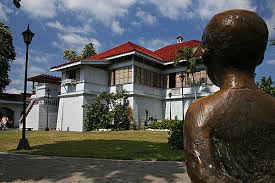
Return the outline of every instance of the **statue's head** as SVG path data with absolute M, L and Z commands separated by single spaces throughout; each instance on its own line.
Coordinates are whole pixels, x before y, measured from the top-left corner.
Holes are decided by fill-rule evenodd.
M 207 68 L 208 74 L 213 83 L 220 86 L 222 78 L 228 69 L 233 68 L 250 74 L 254 74 L 257 65 L 261 64 L 263 60 L 266 47 L 268 40 L 268 31 L 267 26 L 263 19 L 253 12 L 245 10 L 234 9 L 236 10 L 231 10 L 220 13 L 211 18 L 205 29 L 202 37 L 202 41 L 204 49 L 203 59 L 204 63 Z

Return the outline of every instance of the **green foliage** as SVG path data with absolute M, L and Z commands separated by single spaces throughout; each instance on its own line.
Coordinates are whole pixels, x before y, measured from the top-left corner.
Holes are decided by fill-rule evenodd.
M 183 121 L 181 120 L 154 120 L 148 127 L 148 128 L 155 129 L 167 129 L 171 130 L 169 132 L 168 143 L 171 148 L 176 149 L 183 149 Z
M 66 60 L 74 60 L 78 58 L 77 53 L 75 50 L 66 49 L 65 51 L 64 49 L 63 59 Z
M 124 129 L 125 130 L 131 129 L 130 128 L 130 121 L 128 115 L 128 95 L 126 91 L 121 91 L 123 92 L 116 93 L 112 93 L 104 92 L 97 96 L 94 103 L 84 105 L 83 108 L 85 109 L 84 126 L 85 131 L 89 131 L 102 128 L 110 128 L 120 130 Z
M 86 44 L 82 52 L 81 57 L 84 58 L 85 58 L 96 55 L 96 51 L 94 47 L 94 44 L 92 43 L 88 43 L 90 44 Z
M 149 123 L 148 128 L 155 129 L 170 129 L 172 125 L 173 127 L 176 122 L 177 124 L 177 120 L 169 120 L 163 119 L 165 120 L 154 120 L 150 125 Z
M 271 77 L 272 76 L 266 77 L 265 76 L 261 78 L 260 83 L 257 82 L 258 87 L 265 91 L 267 93 L 275 97 L 275 87 L 274 82 Z
M 13 0 L 13 3 L 16 8 L 20 8 L 21 6 L 20 1 L 22 0 Z
M 64 50 L 63 57 L 64 60 L 80 60 L 84 58 L 96 55 L 96 51 L 94 47 L 94 44 L 92 43 L 90 43 L 85 45 L 83 50 L 81 54 L 79 56 L 76 51 L 77 50 L 73 50 L 69 49 Z
M 186 60 L 186 64 L 187 70 L 185 72 L 186 76 L 188 80 L 192 80 L 191 84 L 194 85 L 196 84 L 195 81 L 193 74 L 194 74 L 196 70 L 196 66 L 201 60 L 195 56 L 196 52 L 200 50 L 202 48 L 198 47 L 191 48 L 187 47 L 182 48 L 184 49 L 178 50 L 177 55 L 178 55 L 174 63 L 175 65 L 179 65 L 179 61 L 182 60 Z
M 170 126 L 170 130 L 168 140 L 168 144 L 169 144 L 171 148 L 176 149 L 183 149 L 184 144 L 183 141 L 184 143 L 183 137 L 184 139 L 183 134 L 183 122 L 182 120 L 178 120 L 171 124 L 174 124 Z
M 0 24 L 0 45 L 1 43 L 0 52 L 0 96 L 1 94 L 5 88 L 10 82 L 8 74 L 10 67 L 10 62 L 14 60 L 16 56 L 13 45 L 13 39 L 12 34 L 8 26 L 4 25 L 1 21 Z

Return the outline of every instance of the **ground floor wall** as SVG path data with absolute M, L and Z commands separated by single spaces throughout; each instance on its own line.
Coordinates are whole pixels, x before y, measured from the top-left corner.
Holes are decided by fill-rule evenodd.
M 182 101 L 182 98 L 175 98 L 173 99 L 167 99 L 163 101 L 163 106 L 165 113 L 165 119 L 170 119 L 170 110 L 171 112 L 171 119 L 177 119 L 182 120 L 183 118 L 183 107 L 184 109 L 184 117 L 189 107 L 192 103 L 194 100 L 194 98 L 184 98 Z M 171 106 L 170 108 L 170 104 L 171 102 Z
M 144 96 L 135 96 L 135 94 L 132 98 L 133 102 L 132 103 L 133 112 L 134 116 L 134 119 L 138 127 L 139 128 L 143 128 L 145 123 L 146 117 L 152 117 L 155 119 L 163 119 L 164 117 L 163 103 L 161 99 Z
M 34 130 L 45 130 L 47 126 L 47 115 L 48 117 L 48 125 L 49 129 L 56 129 L 57 122 L 58 108 L 58 101 L 57 99 L 51 100 L 49 101 L 49 105 L 47 100 L 42 100 L 44 99 L 36 101 L 35 101 L 31 109 L 27 115 L 26 120 L 26 126 L 27 128 L 31 128 Z M 48 107 L 48 112 L 47 110 Z
M 82 105 L 83 107 L 84 101 L 84 97 L 83 95 L 79 95 L 77 96 L 61 97 L 59 101 L 58 115 L 57 119 L 57 123 L 56 130 L 63 131 L 83 131 L 83 123 L 84 111 Z

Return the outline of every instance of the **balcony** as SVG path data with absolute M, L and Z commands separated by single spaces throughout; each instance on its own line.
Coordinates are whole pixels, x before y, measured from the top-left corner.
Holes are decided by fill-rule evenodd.
M 74 79 L 66 79 L 62 81 L 62 85 L 75 85 L 77 81 Z

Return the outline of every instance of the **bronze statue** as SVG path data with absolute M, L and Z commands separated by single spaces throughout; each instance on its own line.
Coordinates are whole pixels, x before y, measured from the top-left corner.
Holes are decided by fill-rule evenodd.
M 185 153 L 187 161 L 187 170 L 192 182 L 199 183 L 231 183 L 240 182 L 250 183 L 259 182 L 268 183 L 275 182 L 275 98 L 269 95 L 257 87 L 254 81 L 254 75 L 256 66 L 262 63 L 268 39 L 268 30 L 264 20 L 255 13 L 250 11 L 236 9 L 223 12 L 216 15 L 212 18 L 205 28 L 202 39 L 204 52 L 203 55 L 203 61 L 207 69 L 209 77 L 214 84 L 220 87 L 219 91 L 209 96 L 196 100 L 190 107 L 187 113 L 185 125 Z

